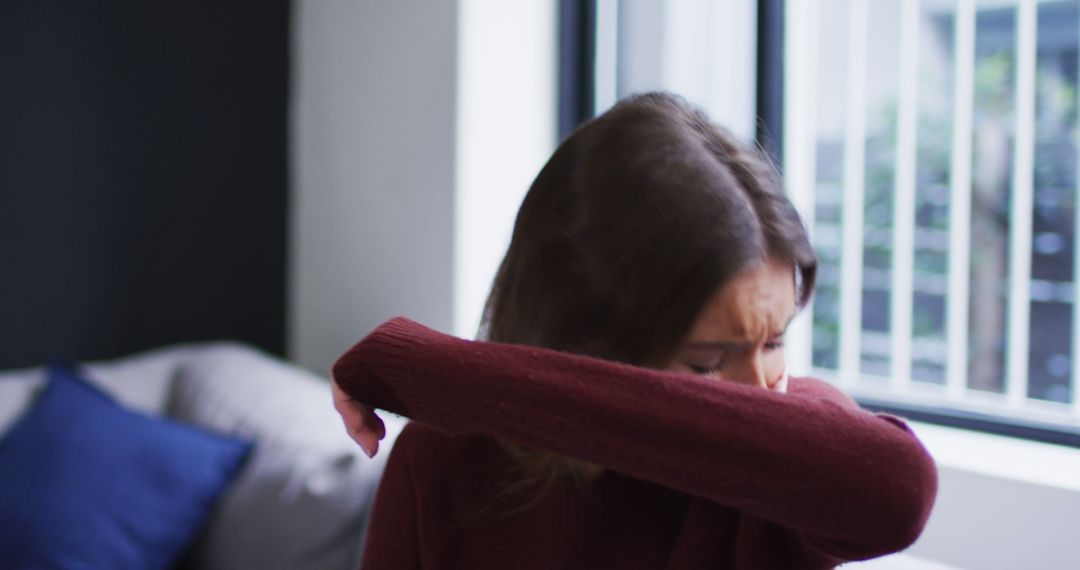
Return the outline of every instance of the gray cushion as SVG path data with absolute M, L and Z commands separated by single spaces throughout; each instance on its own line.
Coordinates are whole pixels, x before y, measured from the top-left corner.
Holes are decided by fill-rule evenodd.
M 326 380 L 244 346 L 226 344 L 206 347 L 188 356 L 177 371 L 168 413 L 175 418 L 217 431 L 255 439 L 256 446 L 252 457 L 219 504 L 204 535 L 197 542 L 186 562 L 189 567 L 210 570 L 260 569 L 353 570 L 357 568 L 365 516 L 391 445 L 404 422 L 399 418 L 387 418 L 388 438 L 384 452 L 371 461 L 346 435 L 340 419 L 333 408 Z

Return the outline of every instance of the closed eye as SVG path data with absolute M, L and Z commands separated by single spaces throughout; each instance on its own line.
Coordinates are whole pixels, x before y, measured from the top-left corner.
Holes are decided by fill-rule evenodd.
M 703 375 L 709 375 L 714 374 L 720 371 L 720 366 L 703 367 L 694 365 L 688 365 L 691 370 L 696 374 Z
M 696 358 L 691 361 L 686 361 L 686 366 L 692 370 L 695 374 L 704 375 L 712 375 L 720 372 L 728 355 L 728 350 L 723 350 L 718 352 L 714 352 L 712 358 Z

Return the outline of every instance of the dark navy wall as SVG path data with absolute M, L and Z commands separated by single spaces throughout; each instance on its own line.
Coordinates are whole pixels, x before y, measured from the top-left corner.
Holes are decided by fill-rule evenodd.
M 286 248 L 286 121 L 289 5 L 287 0 L 222 0 L 163 3 L 126 0 L 107 1 L 12 0 L 0 3 L 0 368 L 35 365 L 55 354 L 77 359 L 102 358 L 178 341 L 235 337 L 280 354 L 284 344 Z

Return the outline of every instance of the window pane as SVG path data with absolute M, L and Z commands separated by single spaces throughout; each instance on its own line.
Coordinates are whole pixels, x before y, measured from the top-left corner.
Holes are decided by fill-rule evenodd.
M 1037 57 L 1033 237 L 1032 247 L 1031 326 L 1028 397 L 1061 402 L 1070 402 L 1071 351 L 1074 286 L 1073 271 L 1077 148 L 1075 143 L 1077 87 L 1077 2 L 1073 1 L 1042 2 L 1038 9 L 1038 53 Z
M 847 0 L 822 0 L 820 6 L 820 27 L 818 33 L 818 65 L 816 131 L 816 172 L 814 245 L 819 257 L 818 283 L 813 306 L 812 363 L 817 368 L 837 369 L 839 363 L 840 272 L 844 162 L 844 147 L 847 103 L 846 99 L 848 75 L 847 63 L 849 14 Z
M 936 0 L 922 0 L 919 34 L 919 66 L 915 212 L 912 341 L 912 380 L 939 384 L 944 384 L 947 358 L 946 319 L 948 284 L 948 263 L 951 163 L 952 156 L 955 49 L 954 42 L 955 8 Z
M 1003 6 L 1001 1 L 983 0 L 977 4 L 975 40 L 973 138 L 971 217 L 970 337 L 968 387 L 975 389 L 1000 393 L 1004 391 L 1008 276 L 1007 260 L 1009 237 L 1011 166 L 1013 162 L 1015 113 L 1016 17 L 1015 6 Z
M 900 36 L 900 2 L 867 2 L 866 117 L 864 188 L 864 222 L 861 347 L 860 371 L 862 375 L 890 376 L 890 321 L 893 251 L 894 185 L 896 177 L 899 104 Z

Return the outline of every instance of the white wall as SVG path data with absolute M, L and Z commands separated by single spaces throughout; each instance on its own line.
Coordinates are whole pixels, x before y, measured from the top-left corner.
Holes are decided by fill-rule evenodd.
M 340 353 L 385 318 L 403 313 L 441 330 L 450 330 L 452 321 L 455 108 L 456 86 L 457 7 L 455 2 L 412 0 L 365 2 L 354 0 L 302 0 L 294 5 L 292 117 L 292 175 L 288 347 L 290 357 L 316 372 L 325 372 Z
M 945 562 L 960 568 L 984 570 L 1008 570 L 1020 568 L 1037 568 L 1047 570 L 1074 570 L 1080 567 L 1080 493 L 1071 490 L 986 475 L 945 467 L 939 470 L 939 493 L 935 509 L 924 533 L 909 552 L 924 558 Z
M 514 217 L 528 186 L 554 148 L 556 133 L 555 3 L 550 0 L 419 0 L 368 2 L 339 0 L 301 0 L 295 8 L 292 126 L 292 170 L 289 356 L 305 367 L 324 373 L 338 355 L 385 319 L 402 314 L 437 329 L 468 337 L 475 334 L 492 278 L 508 244 Z

